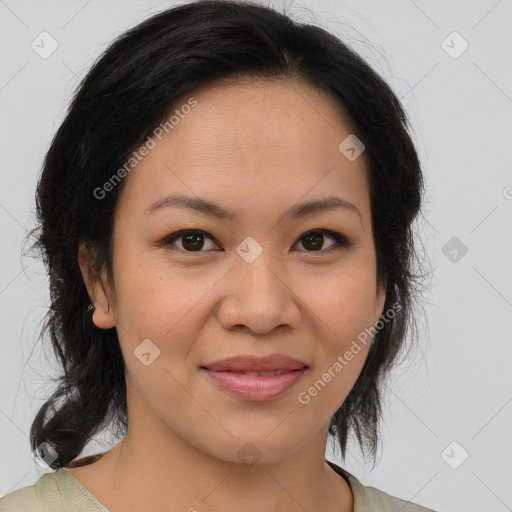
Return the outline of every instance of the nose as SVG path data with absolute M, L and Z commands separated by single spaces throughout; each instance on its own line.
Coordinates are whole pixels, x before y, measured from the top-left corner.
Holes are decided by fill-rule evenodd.
M 265 250 L 254 262 L 248 263 L 241 258 L 235 262 L 234 266 L 223 281 L 223 286 L 221 303 L 217 310 L 218 322 L 227 330 L 247 330 L 254 334 L 262 336 L 279 329 L 295 328 L 299 325 L 301 317 L 300 308 L 300 300 L 289 286 L 286 272 L 279 266 L 264 256 Z

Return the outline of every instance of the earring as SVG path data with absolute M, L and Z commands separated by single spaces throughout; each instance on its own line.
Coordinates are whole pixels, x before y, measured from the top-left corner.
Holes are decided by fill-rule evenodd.
M 94 310 L 95 310 L 95 306 L 91 303 L 88 307 L 87 312 L 88 313 Z M 105 314 L 108 314 L 109 312 L 109 304 L 108 302 L 107 309 L 105 312 Z

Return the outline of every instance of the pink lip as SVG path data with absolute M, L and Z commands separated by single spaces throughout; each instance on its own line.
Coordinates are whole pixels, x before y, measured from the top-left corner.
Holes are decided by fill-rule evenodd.
M 217 371 L 206 368 L 201 368 L 212 380 L 224 390 L 243 400 L 260 402 L 272 400 L 281 396 L 297 383 L 302 376 L 308 369 L 306 366 L 301 369 L 288 371 L 280 375 L 272 376 L 253 376 L 227 371 Z
M 273 354 L 265 356 L 258 356 L 247 354 L 249 355 L 241 355 L 227 358 L 210 363 L 202 365 L 201 368 L 218 371 L 247 372 L 255 371 L 256 372 L 261 372 L 277 370 L 282 370 L 289 371 L 302 369 L 307 366 L 304 362 L 282 354 Z

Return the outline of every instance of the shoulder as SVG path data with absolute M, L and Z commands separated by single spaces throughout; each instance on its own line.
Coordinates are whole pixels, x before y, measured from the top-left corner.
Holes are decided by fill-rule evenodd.
M 41 500 L 45 496 L 56 494 L 58 490 L 53 473 L 47 473 L 40 477 L 35 484 L 21 488 L 9 493 L 0 499 L 0 512 L 43 512 Z M 57 507 L 54 507 L 56 511 L 61 510 Z
M 8 494 L 1 498 L 0 499 L 0 512 L 40 512 L 41 510 L 40 503 L 33 485 L 19 489 Z
M 364 490 L 365 501 L 367 508 L 362 510 L 385 512 L 395 512 L 399 510 L 402 512 L 434 512 L 433 510 L 419 505 L 390 495 L 376 488 L 367 486 L 363 486 Z
M 399 510 L 402 512 L 435 512 L 433 510 L 390 495 L 380 490 L 370 486 L 365 486 L 354 476 L 330 461 L 327 461 L 332 468 L 339 474 L 345 478 L 349 484 L 354 497 L 354 512 L 395 512 Z
M 76 512 L 97 512 L 107 510 L 91 497 L 64 469 L 60 469 L 55 472 L 43 474 L 34 484 L 16 490 L 0 498 L 0 512 L 65 512 L 70 509 Z

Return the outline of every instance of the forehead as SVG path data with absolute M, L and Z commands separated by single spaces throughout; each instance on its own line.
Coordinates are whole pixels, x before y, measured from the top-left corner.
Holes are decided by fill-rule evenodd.
M 193 95 L 197 102 L 190 116 L 189 122 L 180 122 L 176 129 L 182 143 L 197 148 L 197 142 L 201 140 L 201 149 L 213 151 L 218 158 L 241 160 L 246 152 L 254 156 L 254 150 L 261 149 L 261 158 L 291 161 L 300 160 L 304 154 L 309 158 L 318 157 L 325 153 L 338 154 L 338 137 L 350 134 L 350 127 L 339 115 L 339 105 L 330 95 L 311 86 L 294 80 L 266 80 L 232 79 L 222 81 L 196 91 Z M 188 152 L 188 157 L 201 156 L 196 152 Z
M 338 147 L 351 133 L 351 127 L 341 116 L 338 102 L 327 93 L 311 86 L 294 80 L 227 80 L 199 89 L 175 102 L 172 110 L 173 122 L 159 139 L 153 138 L 156 144 L 130 172 L 123 196 L 131 204 L 144 208 L 167 193 L 180 192 L 218 200 L 229 197 L 228 204 L 242 208 L 256 201 L 279 206 L 287 196 L 290 203 L 337 191 L 351 202 L 365 202 L 367 198 L 367 179 L 364 155 L 351 162 Z M 183 105 L 195 105 L 189 109 Z

